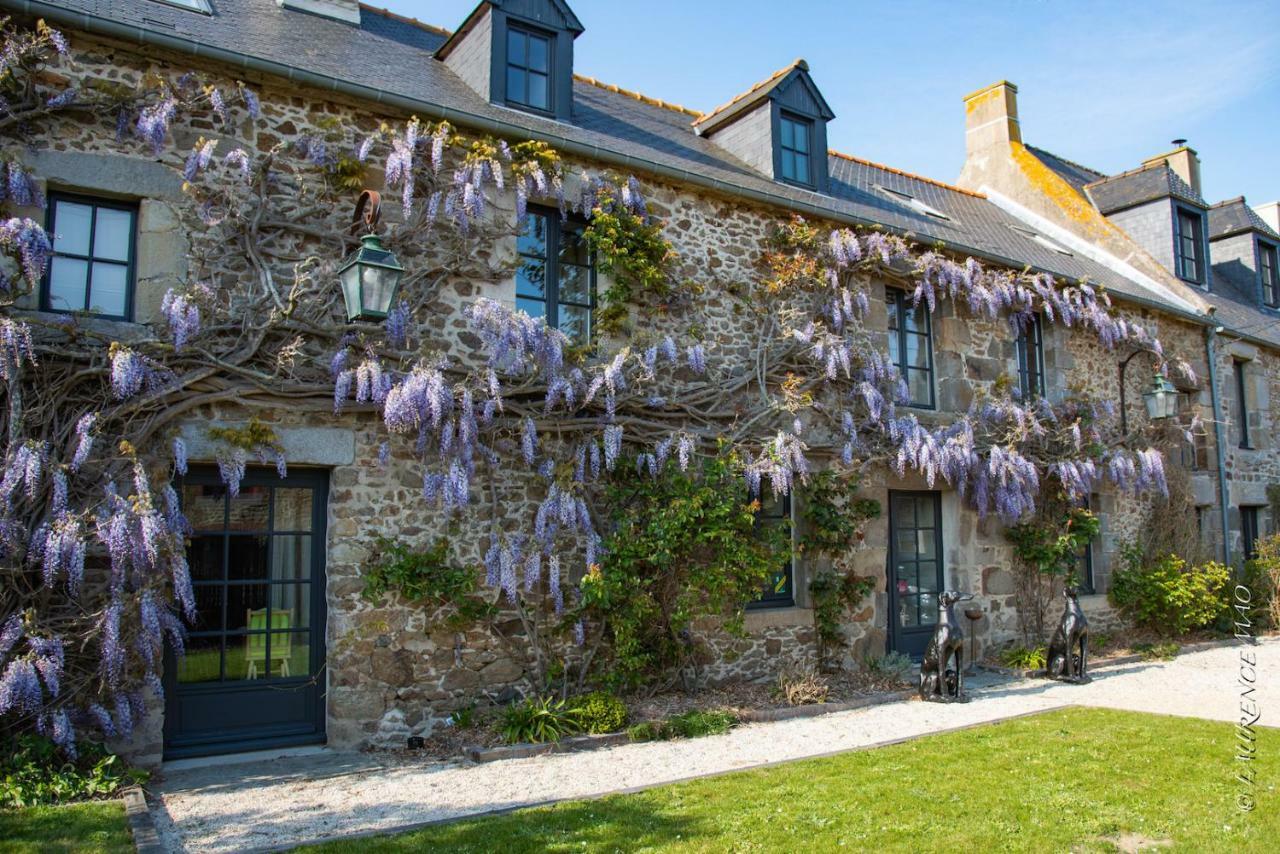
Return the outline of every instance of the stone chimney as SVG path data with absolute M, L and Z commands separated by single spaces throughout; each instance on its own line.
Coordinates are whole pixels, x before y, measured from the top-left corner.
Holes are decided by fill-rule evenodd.
M 361 20 L 358 0 L 276 0 L 277 4 L 283 8 L 306 12 L 320 16 L 359 25 Z
M 1253 206 L 1255 213 L 1275 231 L 1280 232 L 1280 200 L 1275 202 L 1267 203 L 1261 205 Z
M 966 150 L 969 157 L 997 145 L 1006 147 L 1009 142 L 1022 142 L 1017 107 L 1017 86 L 1007 81 L 1000 81 L 967 95 L 964 99 L 966 114 Z
M 1185 145 L 1181 145 L 1174 150 L 1143 161 L 1143 166 L 1148 166 L 1164 162 L 1183 180 L 1193 188 L 1197 195 L 1201 194 L 1200 162 L 1196 151 Z

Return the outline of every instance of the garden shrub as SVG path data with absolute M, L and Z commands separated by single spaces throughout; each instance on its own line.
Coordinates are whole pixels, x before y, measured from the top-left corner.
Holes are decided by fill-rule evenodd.
M 627 722 L 628 714 L 625 704 L 617 697 L 607 692 L 599 691 L 573 698 L 569 704 L 577 713 L 577 719 L 583 730 L 592 734 L 597 734 L 617 732 L 623 729 Z
M 1280 532 L 1257 540 L 1255 546 L 1255 559 L 1245 562 L 1242 583 L 1250 589 L 1252 607 L 1248 610 L 1247 615 L 1254 628 L 1280 628 Z
M 721 710 L 704 711 L 700 709 L 687 712 L 669 717 L 662 721 L 650 721 L 637 724 L 627 730 L 628 735 L 632 741 L 669 740 L 677 738 L 694 738 L 703 736 L 723 734 L 731 729 L 737 722 L 737 717 L 730 712 Z
M 57 804 L 113 794 L 125 785 L 145 780 L 146 772 L 130 768 L 119 758 L 100 745 L 86 741 L 79 743 L 77 758 L 71 759 L 48 738 L 33 734 L 21 734 L 0 742 L 0 808 L 15 808 Z
M 1227 610 L 1232 578 L 1231 570 L 1220 563 L 1209 562 L 1197 567 L 1189 567 L 1184 560 L 1176 555 L 1168 554 L 1149 564 L 1142 561 L 1135 549 L 1127 548 L 1123 565 L 1113 576 L 1109 599 L 1124 614 L 1138 624 L 1166 634 L 1179 635 L 1211 625 Z
M 826 703 L 830 692 L 830 686 L 815 667 L 798 664 L 794 664 L 784 668 L 778 675 L 777 684 L 777 694 L 792 706 Z
M 1028 648 L 1021 646 L 1014 646 L 1000 652 L 1000 661 L 1006 667 L 1017 670 L 1030 670 L 1045 669 L 1047 650 L 1045 646 L 1041 645 L 1034 648 Z
M 696 660 L 692 626 L 701 617 L 719 617 L 726 632 L 742 635 L 745 604 L 759 597 L 767 578 L 785 560 L 789 541 L 781 529 L 756 524 L 757 503 L 750 501 L 736 457 L 729 454 L 705 459 L 699 472 L 681 470 L 673 458 L 654 477 L 631 468 L 616 472 L 607 493 L 612 532 L 604 544 L 602 560 L 581 581 L 581 601 L 584 611 L 604 624 L 611 657 L 602 677 L 611 685 L 632 686 L 647 683 L 676 672 Z
M 511 704 L 503 709 L 498 728 L 508 743 L 541 743 L 558 741 L 581 730 L 578 711 L 568 705 L 566 701 L 549 697 L 530 697 L 523 701 Z
M 891 677 L 900 682 L 906 682 L 914 666 L 910 656 L 897 651 L 891 651 L 882 656 L 867 656 L 864 660 L 864 665 L 869 672 L 884 676 Z

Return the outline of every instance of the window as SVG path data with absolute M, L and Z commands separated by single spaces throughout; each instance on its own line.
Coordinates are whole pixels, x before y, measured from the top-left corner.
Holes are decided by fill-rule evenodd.
M 794 559 L 790 551 L 785 561 L 766 581 L 764 589 L 759 599 L 748 604 L 748 608 L 788 607 L 794 605 Z M 761 486 L 760 507 L 756 517 L 758 526 L 781 527 L 786 531 L 789 539 L 791 527 L 791 503 L 790 494 L 775 498 L 769 485 L 766 480 Z
M 1242 546 L 1245 560 L 1253 560 L 1256 556 L 1256 544 L 1260 533 L 1259 522 L 1259 507 L 1255 506 L 1240 506 L 1241 524 Z
M 507 40 L 506 98 L 509 103 L 542 111 L 551 111 L 551 56 L 553 41 L 551 36 L 508 24 Z
M 1280 308 L 1280 267 L 1277 262 L 1277 250 L 1275 246 L 1259 242 L 1259 263 L 1263 300 L 1264 304 L 1273 308 Z
M 891 198 L 904 202 L 915 210 L 938 219 L 950 220 L 950 217 L 919 199 L 907 193 L 880 185 L 875 185 L 878 190 Z
M 1177 214 L 1176 255 L 1178 276 L 1186 280 L 1197 283 L 1203 283 L 1204 277 L 1202 246 L 1202 216 L 1198 213 L 1179 208 Z
M 1073 252 L 1060 244 L 1041 234 L 1030 229 L 1010 224 L 1009 228 L 1014 231 L 1035 242 L 1060 254 L 1068 256 L 1072 256 Z
M 1180 446 L 1180 457 L 1182 466 L 1188 470 L 1197 471 L 1207 471 L 1209 467 L 1209 437 L 1207 425 L 1208 421 L 1202 421 L 1198 427 L 1192 431 L 1192 440 L 1190 444 L 1183 442 Z M 1198 407 L 1195 402 L 1200 392 L 1180 392 L 1179 411 L 1186 413 L 1194 413 Z
M 48 229 L 53 235 L 53 255 L 41 300 L 42 309 L 63 312 L 86 311 L 105 317 L 129 319 L 131 315 L 134 275 L 137 209 L 134 205 L 76 196 L 54 194 L 50 196 Z
M 780 144 L 780 175 L 783 180 L 811 186 L 813 182 L 811 167 L 811 142 L 813 134 L 813 122 L 783 113 L 779 122 Z
M 923 302 L 913 307 L 905 291 L 889 289 L 886 296 L 888 311 L 888 334 L 890 359 L 897 367 L 907 385 L 910 405 L 925 408 L 934 408 L 933 369 L 930 323 L 927 305 Z
M 206 14 L 212 15 L 212 8 L 207 0 L 153 0 L 163 5 L 168 5 Z
M 1235 392 L 1236 396 L 1236 415 L 1239 437 L 1239 448 L 1250 450 L 1251 446 L 1248 418 L 1248 410 L 1246 392 L 1245 369 L 1245 362 L 1240 359 L 1233 362 Z
M 1084 546 L 1078 557 L 1075 572 L 1075 582 L 1078 589 L 1081 593 L 1090 594 L 1096 593 L 1093 553 L 1094 542 L 1092 540 Z M 1097 503 L 1093 495 L 1081 502 L 1084 509 L 1092 509 Z
M 1037 314 L 1020 330 L 1016 340 L 1019 380 L 1019 386 L 1023 400 L 1044 396 L 1045 390 L 1042 322 L 1041 317 Z
M 576 344 L 589 344 L 592 335 L 591 316 L 595 301 L 595 271 L 592 257 L 583 235 L 584 224 L 562 220 L 557 210 L 530 209 L 526 216 L 524 226 L 516 241 L 521 263 L 517 271 L 517 307 L 532 316 L 544 318 L 549 325 L 562 331 Z

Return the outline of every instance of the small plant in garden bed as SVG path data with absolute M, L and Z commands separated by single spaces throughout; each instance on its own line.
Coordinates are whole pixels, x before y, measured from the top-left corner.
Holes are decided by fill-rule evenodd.
M 502 711 L 498 728 L 508 743 L 537 743 L 554 742 L 581 731 L 578 710 L 570 707 L 566 701 L 549 697 L 532 697 L 523 701 L 509 705 Z
M 1046 665 L 1046 647 L 1042 645 L 1031 649 L 1020 646 L 1015 646 L 1001 652 L 999 658 L 1002 665 L 1017 670 L 1031 670 L 1044 669 Z
M 614 695 L 603 691 L 598 691 L 576 697 L 570 701 L 570 705 L 577 714 L 577 721 L 585 732 L 592 734 L 601 734 L 621 731 L 627 723 L 628 715 L 626 705 Z
M 1140 551 L 1131 546 L 1124 551 L 1124 565 L 1115 573 L 1109 595 L 1111 600 L 1123 613 L 1141 626 L 1166 634 L 1182 635 L 1192 630 L 1213 625 L 1230 607 L 1228 598 L 1231 588 L 1231 569 L 1213 561 L 1193 568 L 1177 555 L 1165 555 L 1150 563 L 1145 561 Z
M 662 721 L 644 722 L 633 726 L 627 730 L 632 741 L 668 740 L 678 738 L 694 738 L 703 736 L 723 734 L 736 725 L 737 719 L 732 713 L 720 710 L 706 711 L 694 711 L 672 716 Z
M 87 741 L 80 743 L 76 760 L 71 760 L 48 738 L 31 734 L 23 734 L 0 743 L 0 808 L 13 808 L 57 804 L 114 794 L 125 785 L 147 779 L 146 771 L 128 768 L 124 761 L 101 746 Z
M 894 681 L 903 683 L 907 682 L 914 666 L 909 656 L 897 651 L 893 651 L 881 656 L 869 656 L 864 659 L 864 665 L 869 672 L 878 675 L 893 679 Z
M 1172 640 L 1152 643 L 1138 643 L 1133 646 L 1133 650 L 1147 660 L 1171 660 L 1176 657 L 1180 649 L 1180 645 Z
M 785 700 L 791 706 L 826 703 L 830 693 L 830 686 L 816 668 L 797 663 L 793 663 L 781 671 L 778 676 L 776 689 L 778 696 Z

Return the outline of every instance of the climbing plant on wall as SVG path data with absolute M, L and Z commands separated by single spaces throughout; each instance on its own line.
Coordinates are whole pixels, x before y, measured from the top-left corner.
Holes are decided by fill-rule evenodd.
M 670 570 L 618 532 L 655 546 L 672 542 L 664 513 L 725 513 L 721 533 L 748 526 L 744 504 L 764 488 L 782 496 L 826 466 L 840 471 L 879 464 L 954 487 L 975 511 L 1013 523 L 1033 513 L 1046 480 L 1077 499 L 1105 481 L 1133 492 L 1163 488 L 1162 454 L 1139 437 L 1120 437 L 1104 401 L 1029 402 L 994 395 L 934 425 L 900 410 L 905 385 L 868 326 L 871 279 L 888 279 L 932 312 L 944 300 L 974 318 L 1024 323 L 1036 312 L 1100 341 L 1161 351 L 1147 330 L 1118 318 L 1101 290 L 1032 271 L 995 269 L 873 229 L 835 228 L 797 218 L 777 222 L 756 277 L 723 289 L 736 325 L 732 336 L 708 336 L 712 310 L 688 290 L 680 312 L 637 312 L 634 326 L 595 348 L 571 348 L 564 334 L 482 292 L 512 273 L 491 251 L 496 242 L 513 239 L 532 200 L 594 220 L 591 241 L 618 284 L 601 311 L 620 322 L 624 303 L 677 294 L 669 248 L 644 203 L 641 184 L 568 163 L 546 144 L 469 135 L 447 124 L 389 118 L 375 130 L 349 116 L 288 139 L 269 134 L 256 92 L 240 83 L 156 65 L 132 87 L 75 60 L 64 36 L 43 25 L 4 21 L 0 71 L 4 219 L 0 219 L 0 387 L 4 470 L 0 482 L 0 720 L 7 729 L 40 729 L 71 752 L 78 732 L 128 735 L 161 684 L 158 671 L 166 643 L 181 653 L 183 623 L 195 610 L 183 544 L 188 527 L 171 483 L 188 465 L 178 426 L 220 408 L 357 422 L 379 434 L 374 461 L 421 477 L 421 502 L 481 528 L 482 583 L 500 606 L 548 627 L 533 645 L 539 681 L 582 682 L 600 661 L 649 656 L 636 669 L 680 663 L 681 628 L 698 610 L 719 611 L 731 621 L 752 575 L 711 560 L 700 579 L 719 599 L 717 606 L 658 596 L 662 642 L 598 607 L 620 585 L 613 572 L 657 579 Z M 79 316 L 24 313 L 48 268 L 53 246 L 40 221 L 15 214 L 44 205 L 29 156 L 72 128 L 92 136 L 100 150 L 165 163 L 184 181 L 179 217 L 191 247 L 188 278 L 165 296 L 158 325 L 124 329 Z M 356 244 L 344 213 L 354 180 L 380 171 L 400 213 L 382 235 L 406 268 L 400 302 L 382 324 L 347 324 L 334 271 Z M 219 471 L 233 491 L 255 457 L 287 473 L 286 450 L 261 432 L 223 435 Z M 767 549 L 742 536 L 726 542 L 751 567 L 763 564 Z M 530 507 L 503 501 L 499 485 L 516 479 L 528 488 Z M 637 497 L 633 514 L 614 515 L 620 488 Z M 714 488 L 736 478 L 742 495 Z M 443 316 L 465 328 L 445 334 Z

